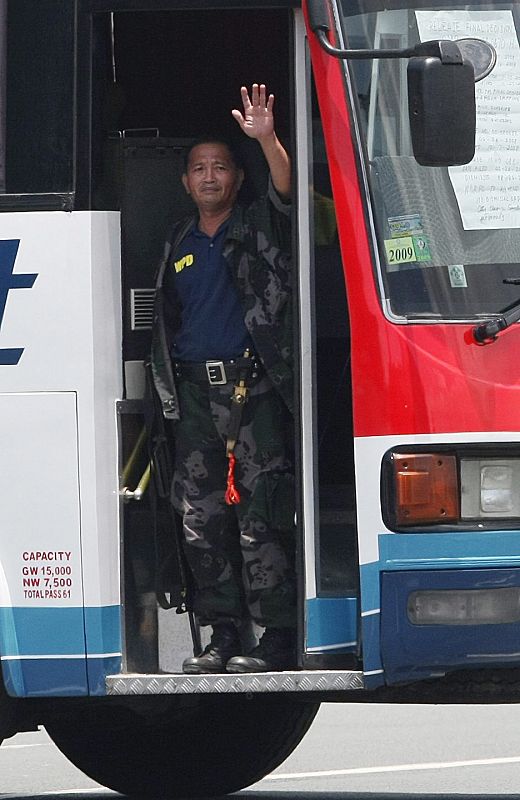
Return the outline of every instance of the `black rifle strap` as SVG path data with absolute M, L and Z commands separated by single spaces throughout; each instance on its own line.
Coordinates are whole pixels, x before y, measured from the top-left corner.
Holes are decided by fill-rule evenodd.
M 179 528 L 178 521 L 170 499 L 171 486 L 173 475 L 172 452 L 172 443 L 168 436 L 159 400 L 154 387 L 150 364 L 146 364 L 146 392 L 143 407 L 148 438 L 149 454 L 151 466 L 150 497 L 155 547 L 156 598 L 158 603 L 164 610 L 176 607 L 177 613 L 188 613 L 192 642 L 195 655 L 201 652 L 201 645 L 199 631 L 191 607 L 191 583 L 189 567 L 184 553 L 182 532 Z M 178 592 L 168 591 L 174 587 L 168 587 L 168 573 L 171 573 L 172 559 L 176 561 L 176 567 L 180 583 Z M 164 540 L 164 530 L 160 523 L 159 507 L 166 508 L 169 521 L 166 542 Z M 173 548 L 167 546 L 173 542 Z
M 166 610 L 176 606 L 178 614 L 187 611 L 188 591 L 187 568 L 176 516 L 170 500 L 170 493 L 173 475 L 171 443 L 168 437 L 162 410 L 154 384 L 151 363 L 147 362 L 145 366 L 145 376 L 146 380 L 144 404 L 144 414 L 151 468 L 151 490 L 150 499 L 153 518 L 156 561 L 156 594 L 159 605 Z M 166 505 L 171 521 L 177 557 L 177 567 L 181 583 L 180 598 L 166 598 L 166 593 L 162 588 L 165 581 L 170 559 L 165 557 L 160 546 L 161 534 L 159 522 L 159 505 Z M 176 222 L 166 243 L 163 256 L 155 279 L 162 284 L 169 260 L 187 233 L 193 223 L 193 217 Z
M 150 367 L 146 364 L 146 392 L 143 405 L 145 423 L 148 439 L 149 458 L 151 466 L 150 501 L 153 522 L 156 562 L 156 587 L 157 601 L 162 608 L 169 609 L 175 605 L 174 597 L 167 601 L 163 581 L 166 571 L 166 566 L 163 549 L 160 545 L 159 540 L 161 533 L 159 521 L 159 507 L 160 501 L 165 501 L 169 504 L 169 488 L 172 473 L 171 458 L 165 431 L 155 408 L 155 399 L 150 381 Z M 183 568 L 179 561 L 179 574 L 181 581 L 180 594 L 181 598 L 186 591 Z M 173 533 L 177 548 L 178 539 L 175 518 L 172 514 L 172 522 L 175 526 Z

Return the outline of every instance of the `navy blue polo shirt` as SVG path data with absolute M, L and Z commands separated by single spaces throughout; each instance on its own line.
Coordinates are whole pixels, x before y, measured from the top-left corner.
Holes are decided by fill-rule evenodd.
M 252 349 L 252 341 L 245 326 L 243 310 L 226 261 L 222 254 L 229 222 L 225 221 L 212 238 L 202 232 L 195 224 L 174 253 L 167 270 L 166 289 L 173 283 L 182 308 L 181 326 L 172 345 L 172 357 L 178 361 L 199 362 L 210 360 L 230 360 L 242 354 L 246 348 Z

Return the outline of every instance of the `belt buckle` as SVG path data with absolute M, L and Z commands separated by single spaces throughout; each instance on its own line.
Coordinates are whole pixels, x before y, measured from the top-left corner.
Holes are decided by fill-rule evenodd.
M 223 361 L 207 361 L 205 363 L 208 380 L 210 385 L 223 385 L 227 383 L 227 378 Z

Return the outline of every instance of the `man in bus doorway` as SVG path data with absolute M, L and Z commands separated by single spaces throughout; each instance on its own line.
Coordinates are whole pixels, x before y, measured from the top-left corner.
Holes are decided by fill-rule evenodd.
M 183 520 L 185 551 L 196 585 L 193 610 L 200 624 L 212 627 L 211 641 L 201 654 L 184 660 L 184 673 L 249 672 L 283 670 L 295 665 L 296 585 L 294 566 L 295 529 L 294 478 L 291 453 L 293 388 L 291 357 L 290 197 L 291 169 L 289 157 L 276 135 L 273 114 L 274 95 L 267 96 L 265 85 L 253 85 L 251 94 L 242 86 L 243 112 L 231 111 L 245 135 L 259 142 L 271 173 L 266 196 L 245 207 L 236 201 L 245 173 L 229 144 L 212 137 L 200 139 L 188 152 L 183 183 L 198 212 L 175 226 L 158 275 L 152 358 L 154 379 L 165 417 L 174 420 L 175 460 L 172 501 Z M 239 632 L 249 618 L 264 629 L 258 646 L 244 655 Z

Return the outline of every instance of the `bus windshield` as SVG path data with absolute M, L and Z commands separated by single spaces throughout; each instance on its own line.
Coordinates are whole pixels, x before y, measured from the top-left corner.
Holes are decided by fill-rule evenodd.
M 498 61 L 492 73 L 476 85 L 477 117 L 476 155 L 470 164 L 446 168 L 420 166 L 413 156 L 408 120 L 407 59 L 348 62 L 356 100 L 368 170 L 380 257 L 380 284 L 390 311 L 394 317 L 418 319 L 468 320 L 498 312 L 519 301 L 519 287 L 503 281 L 520 278 L 520 5 L 516 3 L 470 3 L 396 0 L 384 3 L 378 0 L 342 0 L 340 10 L 345 46 L 352 48 L 398 49 L 435 39 L 481 38 L 495 46 Z

